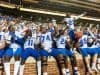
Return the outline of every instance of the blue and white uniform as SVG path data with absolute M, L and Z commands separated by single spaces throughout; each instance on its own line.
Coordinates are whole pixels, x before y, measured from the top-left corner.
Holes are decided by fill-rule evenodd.
M 45 50 L 47 50 L 51 48 L 52 48 L 52 41 L 51 32 L 46 32 L 46 33 L 41 35 L 41 40 L 40 38 L 41 43 Z
M 0 45 L 2 45 L 2 39 L 3 41 L 5 37 L 4 36 L 4 32 L 0 32 Z M 4 54 L 5 50 L 0 49 L 0 57 L 1 59 Z
M 73 56 L 73 54 L 70 50 L 66 49 L 65 45 L 66 47 L 66 43 L 69 38 L 67 36 L 61 35 L 56 41 L 57 49 L 59 52 L 59 54 L 62 54 L 66 56 L 71 56 L 69 57 Z
M 83 56 L 93 55 L 96 54 L 95 48 L 94 50 L 92 47 L 88 47 L 88 39 L 89 39 L 87 34 L 85 34 L 82 36 L 83 37 L 79 39 L 80 47 L 80 52 L 81 52 Z
M 34 47 L 36 39 L 36 38 L 32 36 L 32 37 L 29 36 L 26 40 L 24 44 L 24 52 L 22 54 L 22 59 L 25 60 L 30 56 L 31 56 L 37 59 L 39 56 L 40 56 L 38 51 L 37 50 L 36 51 Z
M 70 28 L 68 29 L 73 29 L 74 31 L 74 25 L 75 21 L 74 23 L 74 18 L 64 18 L 64 22 L 66 22 L 68 27 Z
M 75 30 L 74 23 L 75 23 L 74 20 L 75 22 L 74 18 L 70 17 L 72 18 L 64 18 L 64 22 L 66 22 L 68 27 L 69 27 L 69 32 L 68 32 L 71 39 L 72 40 L 76 40 L 75 37 L 75 35 L 74 30 L 75 32 L 74 28 Z
M 6 40 L 10 41 L 10 45 L 9 45 L 7 49 L 6 47 L 6 51 L 4 55 L 7 56 L 21 56 L 23 49 L 24 40 L 24 36 L 19 32 L 15 31 L 16 32 L 8 32 L 5 34 L 6 38 Z
M 52 48 L 52 42 L 53 44 L 52 36 L 51 32 L 46 32 L 45 34 L 41 34 L 40 41 L 43 48 L 43 50 L 40 50 L 41 57 L 42 56 L 49 56 L 47 55 L 56 56 L 57 54 L 57 52 L 55 48 Z

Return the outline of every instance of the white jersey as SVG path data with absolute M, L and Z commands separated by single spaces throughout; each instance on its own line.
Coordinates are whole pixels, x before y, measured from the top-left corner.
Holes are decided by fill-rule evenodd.
M 70 29 L 74 29 L 74 18 L 64 18 L 64 22 L 67 22 L 67 24 L 69 28 Z
M 42 45 L 44 48 L 44 49 L 48 50 L 48 49 L 52 48 L 52 39 L 51 32 L 46 32 L 45 34 L 41 34 L 40 40 Z
M 67 36 L 63 36 L 63 35 L 59 37 L 56 41 L 57 48 L 65 48 L 66 43 L 67 39 Z
M 28 37 L 25 42 L 24 45 L 24 50 L 26 48 L 30 48 L 34 49 L 35 39 L 35 37 Z
M 83 35 L 82 38 L 79 39 L 80 47 L 81 48 L 87 48 L 89 46 L 87 45 L 88 39 L 88 35 Z

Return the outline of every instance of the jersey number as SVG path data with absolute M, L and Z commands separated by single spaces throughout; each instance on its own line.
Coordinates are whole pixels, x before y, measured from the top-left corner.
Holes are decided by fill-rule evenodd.
M 44 42 L 45 38 L 47 38 L 45 39 L 50 41 L 50 36 L 48 34 L 46 37 L 44 36 L 41 37 L 41 42 Z
M 63 44 L 65 43 L 65 40 L 63 39 L 61 39 L 60 43 Z
M 34 45 L 33 44 L 33 40 L 28 40 L 27 44 L 30 46 Z

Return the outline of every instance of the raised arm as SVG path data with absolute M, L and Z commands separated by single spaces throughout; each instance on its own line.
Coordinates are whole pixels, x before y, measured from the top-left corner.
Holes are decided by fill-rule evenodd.
M 89 33 L 92 37 L 92 38 L 96 39 L 95 35 L 94 35 L 90 29 L 88 27 L 88 31 Z
M 82 14 L 76 17 L 75 16 L 75 20 L 81 19 L 79 18 L 82 17 L 86 15 L 87 13 L 88 12 L 83 12 Z

